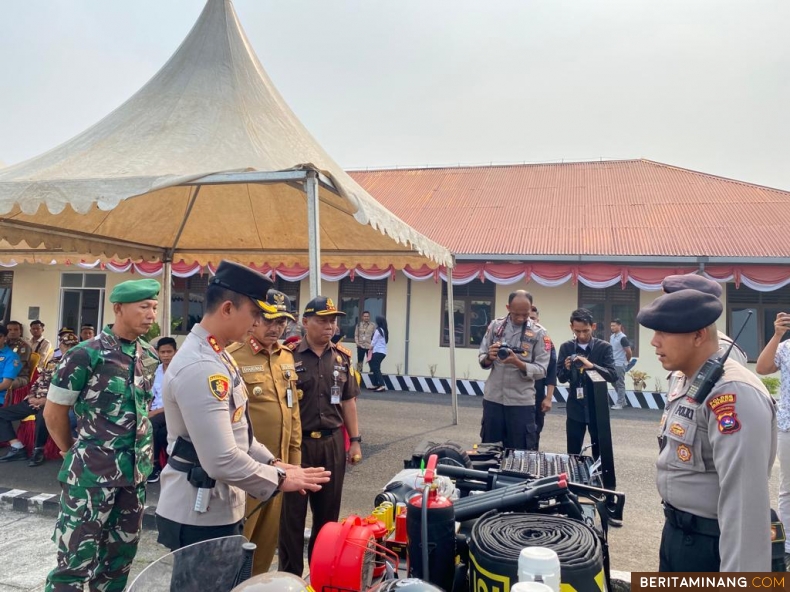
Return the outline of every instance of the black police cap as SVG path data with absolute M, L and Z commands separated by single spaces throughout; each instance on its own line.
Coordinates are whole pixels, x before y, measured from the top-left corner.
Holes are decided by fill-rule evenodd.
M 218 285 L 228 290 L 247 296 L 253 300 L 264 313 L 276 313 L 277 309 L 266 302 L 266 295 L 273 285 L 271 280 L 259 272 L 238 263 L 223 260 L 218 267 L 214 276 L 209 284 Z
M 641 309 L 637 316 L 637 321 L 641 325 L 650 329 L 667 333 L 690 333 L 712 325 L 721 316 L 723 309 L 721 301 L 714 296 L 694 289 L 684 289 L 679 291 L 663 295 Z
M 267 304 L 275 308 L 275 312 L 264 312 L 264 318 L 271 320 L 284 317 L 293 321 L 295 318 L 292 313 L 292 306 L 290 298 L 282 292 L 274 289 L 271 289 L 267 291 L 266 300 Z
M 720 298 L 722 294 L 722 289 L 720 284 L 715 281 L 696 274 L 683 274 L 681 275 L 671 275 L 666 277 L 662 282 L 662 288 L 665 293 L 673 293 L 682 290 L 691 289 L 715 296 L 716 298 Z
M 318 296 L 306 304 L 303 315 L 304 317 L 317 316 L 334 316 L 338 315 L 345 316 L 345 312 L 338 310 L 331 298 L 329 298 L 322 296 Z

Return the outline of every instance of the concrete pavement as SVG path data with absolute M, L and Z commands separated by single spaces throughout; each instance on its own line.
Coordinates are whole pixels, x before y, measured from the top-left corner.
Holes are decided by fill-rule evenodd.
M 363 437 L 364 462 L 350 470 L 346 478 L 341 517 L 353 512 L 367 515 L 372 508 L 374 497 L 392 475 L 398 472 L 421 440 L 443 441 L 451 439 L 468 445 L 478 440 L 482 401 L 476 397 L 459 397 L 459 426 L 451 426 L 451 407 L 448 395 L 441 395 L 364 391 L 359 401 L 360 424 Z M 613 569 L 627 571 L 651 571 L 656 569 L 663 513 L 655 487 L 656 434 L 661 412 L 639 409 L 612 411 L 612 421 L 618 489 L 626 494 L 624 527 L 611 530 L 610 545 Z M 49 540 L 54 522 L 53 517 L 10 513 L 7 502 L 0 518 L 0 550 L 4 559 L 0 564 L 0 590 L 37 590 L 35 577 L 40 584 L 54 561 L 54 546 Z M 58 493 L 58 485 L 55 479 L 59 463 L 52 462 L 37 468 L 28 468 L 24 462 L 0 464 L 0 487 L 11 487 L 37 492 Z M 549 415 L 541 444 L 543 450 L 560 452 L 565 450 L 564 411 L 557 405 Z M 136 565 L 143 566 L 166 551 L 155 543 L 155 532 L 145 532 Z M 148 503 L 155 505 L 159 491 L 158 484 L 149 487 Z M 778 466 L 771 481 L 772 499 L 776 500 L 778 484 Z

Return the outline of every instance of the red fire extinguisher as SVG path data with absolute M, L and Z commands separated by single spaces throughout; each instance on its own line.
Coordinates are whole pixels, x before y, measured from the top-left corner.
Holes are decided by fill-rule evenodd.
M 409 499 L 407 510 L 407 522 L 409 575 L 435 584 L 444 590 L 450 591 L 453 587 L 455 567 L 455 515 L 452 501 L 439 493 L 436 481 L 436 473 L 437 455 L 431 455 L 425 472 L 423 491 Z

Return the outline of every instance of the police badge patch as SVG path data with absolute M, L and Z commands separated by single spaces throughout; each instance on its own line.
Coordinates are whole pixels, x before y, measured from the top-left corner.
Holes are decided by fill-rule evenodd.
M 225 401 L 227 399 L 230 392 L 230 379 L 226 376 L 222 374 L 214 374 L 209 376 L 208 380 L 209 384 L 209 389 L 214 397 L 221 401 Z

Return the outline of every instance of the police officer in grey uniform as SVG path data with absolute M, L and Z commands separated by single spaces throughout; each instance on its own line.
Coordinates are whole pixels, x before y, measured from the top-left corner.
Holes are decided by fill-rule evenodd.
M 719 283 L 715 281 L 696 274 L 680 274 L 667 276 L 662 282 L 662 290 L 666 293 L 671 293 L 686 289 L 692 289 L 721 298 L 723 291 Z M 729 358 L 737 362 L 746 367 L 747 361 L 747 355 L 741 347 L 735 344 L 729 356 Z M 720 355 L 724 354 L 734 342 L 734 340 L 721 331 L 717 331 L 719 339 L 719 351 Z
M 484 390 L 481 438 L 484 442 L 502 442 L 504 447 L 525 450 L 537 450 L 536 405 L 535 381 L 545 377 L 552 347 L 551 341 L 544 328 L 530 320 L 533 299 L 529 293 L 522 289 L 510 294 L 507 307 L 509 315 L 494 320 L 489 326 L 479 348 L 479 363 L 483 369 L 490 369 L 491 373 L 486 381 Z M 503 359 L 499 357 L 500 351 L 505 346 L 511 348 Z
M 174 550 L 183 546 L 218 537 L 241 534 L 247 493 L 263 501 L 282 491 L 301 492 L 321 490 L 321 484 L 329 481 L 330 473 L 321 467 L 307 469 L 284 463 L 254 438 L 248 414 L 248 397 L 245 384 L 235 363 L 224 349 L 230 342 L 243 340 L 249 331 L 261 321 L 262 312 L 273 313 L 277 310 L 266 302 L 266 294 L 273 284 L 265 276 L 251 269 L 231 262 L 222 261 L 206 292 L 206 313 L 199 325 L 195 325 L 168 368 L 163 385 L 163 401 L 167 420 L 169 461 L 161 475 L 161 492 L 156 512 L 160 543 Z
M 685 289 L 659 297 L 639 312 L 637 319 L 640 324 L 656 331 L 651 342 L 665 370 L 675 371 L 669 385 L 669 393 L 659 432 L 660 453 L 657 462 L 657 486 L 664 503 L 665 521 L 661 542 L 659 571 L 739 572 L 765 572 L 771 570 L 769 475 L 776 453 L 776 414 L 773 401 L 758 378 L 737 362 L 728 359 L 724 364 L 724 372 L 707 395 L 694 397 L 699 385 L 694 379 L 707 361 L 718 358 L 719 340 L 715 324 L 722 312 L 722 304 L 715 296 L 691 289 Z

